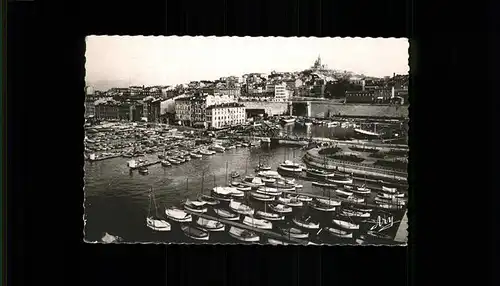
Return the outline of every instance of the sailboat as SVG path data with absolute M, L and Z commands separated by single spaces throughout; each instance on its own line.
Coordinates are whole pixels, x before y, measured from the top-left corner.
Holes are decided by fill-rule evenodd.
M 319 223 L 313 222 L 309 219 L 311 219 L 311 217 L 306 217 L 308 218 L 293 218 L 292 220 L 297 226 L 302 227 L 308 229 L 319 229 Z
M 256 228 L 263 229 L 268 229 L 268 230 L 272 229 L 272 224 L 271 222 L 264 219 L 257 219 L 252 216 L 245 216 L 245 217 L 243 220 L 243 224 Z
M 158 210 L 155 197 L 153 191 L 152 187 L 149 196 L 149 203 L 148 214 L 146 220 L 147 226 L 152 229 L 156 231 L 170 231 L 171 229 L 171 225 L 166 220 L 160 219 L 158 214 Z M 155 210 L 155 216 L 151 215 L 151 204 L 154 204 Z
M 256 216 L 267 220 L 272 221 L 284 220 L 285 218 L 283 215 L 267 211 L 267 203 L 264 203 L 264 211 L 257 211 L 255 214 Z
M 207 219 L 199 217 L 196 223 L 202 228 L 208 231 L 215 232 L 217 232 L 224 231 L 225 227 L 226 226 L 222 223 L 216 220 Z

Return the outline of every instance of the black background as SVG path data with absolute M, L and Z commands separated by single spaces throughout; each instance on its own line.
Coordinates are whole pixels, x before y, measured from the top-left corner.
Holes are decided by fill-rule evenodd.
M 490 267 L 492 252 L 484 249 L 494 244 L 489 231 L 491 215 L 487 209 L 497 202 L 490 198 L 492 166 L 498 168 L 490 152 L 492 139 L 489 134 L 495 127 L 493 118 L 480 118 L 497 108 L 489 96 L 496 86 L 493 43 L 490 38 L 496 31 L 489 20 L 496 9 L 483 6 L 490 15 L 474 14 L 476 7 L 469 3 L 438 1 L 354 1 L 167 1 L 154 3 L 133 2 L 69 1 L 49 4 L 38 1 L 8 3 L 8 59 L 6 99 L 8 110 L 4 113 L 7 131 L 5 157 L 6 180 L 2 182 L 8 190 L 7 273 L 3 278 L 11 285 L 175 285 L 199 283 L 206 285 L 345 285 L 369 283 L 373 285 L 448 285 L 455 283 L 481 285 L 491 283 Z M 229 246 L 91 245 L 82 243 L 83 231 L 82 214 L 83 156 L 84 36 L 91 34 L 114 35 L 183 35 L 409 37 L 411 41 L 410 141 L 410 182 L 412 189 L 410 215 L 410 247 L 311 247 Z M 474 29 L 478 24 L 488 24 L 485 29 Z M 489 272 L 480 274 L 474 271 L 476 267 Z

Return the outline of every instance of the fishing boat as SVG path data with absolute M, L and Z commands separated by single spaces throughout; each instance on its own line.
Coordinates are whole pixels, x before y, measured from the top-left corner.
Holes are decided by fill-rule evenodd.
M 263 164 L 259 164 L 255 169 L 255 171 L 269 171 L 271 170 L 271 166 Z
M 367 196 L 367 195 L 371 194 L 371 190 L 369 188 L 363 187 L 355 187 L 357 188 L 353 188 L 349 191 L 351 191 L 356 194 L 361 195 Z
M 338 219 L 333 219 L 333 223 L 338 226 L 344 229 L 352 230 L 356 230 L 359 229 L 359 224 L 355 224 L 355 223 Z
M 246 215 L 242 222 L 244 224 L 253 227 L 261 229 L 268 229 L 268 230 L 272 229 L 272 224 L 271 222 L 264 219 L 257 219 L 253 217 L 247 216 Z
M 267 186 L 267 184 L 276 182 L 276 179 L 272 178 L 261 177 L 263 178 L 261 178 L 262 182 L 264 182 Z
M 285 173 L 283 174 L 289 175 L 293 175 L 300 174 L 302 171 L 302 167 L 298 164 L 288 160 L 287 159 L 284 163 L 280 164 L 278 168 L 278 172 Z
M 279 189 L 266 187 L 262 187 L 257 189 L 257 193 L 258 193 L 271 196 L 278 196 L 282 194 L 282 191 L 277 190 Z
M 329 178 L 325 181 L 332 183 L 341 184 L 351 184 L 353 183 L 353 179 L 349 176 L 340 176 L 337 174 L 335 174 L 335 176 L 331 178 Z
M 224 153 L 226 149 L 225 147 L 218 145 L 213 145 L 209 147 L 209 149 L 218 153 Z
M 199 153 L 199 154 L 207 156 L 213 155 L 217 152 L 204 149 L 202 149 L 198 151 Z
M 189 155 L 192 157 L 190 158 L 202 158 L 202 155 L 201 154 L 197 154 L 193 152 L 192 151 Z
M 376 198 L 375 196 L 375 202 L 378 204 L 390 204 L 398 206 L 402 206 L 406 205 L 406 202 L 403 200 L 399 198 L 382 198 L 377 196 Z
M 241 185 L 241 181 L 232 181 L 231 184 L 231 186 L 237 187 Z
M 217 232 L 224 231 L 225 229 L 225 225 L 222 223 L 216 220 L 212 220 L 199 217 L 197 221 L 196 220 L 197 225 L 204 229 L 205 230 L 212 232 Z
M 397 188 L 393 188 L 384 186 L 382 186 L 382 191 L 388 193 L 393 193 L 391 194 L 397 193 Z
M 175 157 L 173 158 L 181 163 L 183 163 L 187 161 L 181 156 L 176 156 L 178 157 Z
M 281 203 L 288 206 L 293 207 L 301 207 L 303 206 L 303 202 L 299 200 L 295 197 L 279 197 L 278 200 Z
M 235 212 L 244 215 L 253 215 L 254 213 L 254 209 L 249 206 L 237 201 L 231 200 L 229 206 L 230 209 Z
M 149 196 L 149 201 L 148 214 L 146 219 L 146 223 L 148 227 L 156 231 L 170 231 L 171 229 L 171 225 L 165 220 L 160 218 L 158 214 L 158 209 L 152 187 Z M 155 215 L 151 215 L 151 206 L 154 205 L 155 211 Z
M 283 234 L 291 238 L 304 239 L 305 239 L 309 237 L 309 233 L 307 232 L 305 232 L 300 229 L 291 227 L 292 228 L 286 228 L 282 229 Z
M 371 230 L 367 232 L 367 236 L 368 235 L 372 237 L 377 239 L 388 240 L 392 240 L 391 236 L 375 231 L 371 231 Z
M 138 170 L 139 173 L 144 175 L 149 173 L 149 171 L 147 167 L 139 167 Z
M 319 182 L 312 182 L 312 185 L 318 187 L 322 188 L 333 189 L 338 188 L 338 185 L 336 184 L 327 183 Z
M 250 195 L 253 199 L 260 201 L 268 202 L 276 200 L 275 199 L 275 197 L 270 195 L 263 194 L 256 192 L 251 192 Z
M 268 242 L 271 245 L 288 245 L 288 243 L 282 242 L 282 241 L 270 238 L 269 237 Z
M 201 201 L 205 202 L 208 205 L 213 205 L 211 206 L 217 205 L 221 202 L 220 201 L 208 195 L 202 195 L 197 198 Z
M 309 167 L 306 171 L 306 173 L 307 177 L 314 178 L 323 179 L 332 178 L 336 175 L 332 172 L 328 172 L 323 170 L 313 169 L 309 169 Z
M 390 210 L 398 210 L 402 208 L 404 206 L 393 204 L 388 204 L 380 203 L 376 201 L 376 202 L 378 206 L 379 207 L 383 209 Z
M 216 187 L 212 189 L 212 192 L 217 199 L 220 199 L 225 201 L 229 201 L 233 198 L 237 198 L 244 197 L 245 193 L 243 191 L 239 191 L 236 187 Z
M 196 240 L 205 240 L 203 241 L 209 240 L 209 232 L 201 228 L 192 226 L 184 225 L 182 226 L 181 227 L 182 232 L 183 231 L 186 236 Z
M 308 229 L 319 229 L 319 223 L 313 222 L 311 221 L 311 217 L 308 217 L 304 219 L 302 218 L 293 218 L 292 220 L 297 226 Z
M 272 204 L 268 206 L 270 207 L 269 208 L 275 212 L 283 214 L 287 213 L 291 213 L 293 211 L 292 207 L 287 206 L 282 204 Z
M 284 220 L 285 218 L 284 216 L 276 213 L 274 213 L 263 211 L 258 211 L 254 214 L 258 217 L 271 221 L 275 221 Z
M 234 213 L 224 209 L 220 209 L 214 208 L 214 211 L 218 216 L 227 220 L 235 221 L 240 219 L 240 215 L 236 213 Z
M 336 207 L 334 206 L 326 205 L 321 203 L 317 201 L 314 201 L 309 204 L 313 209 L 324 212 L 332 212 L 336 210 Z
M 170 162 L 166 160 L 162 160 L 161 163 L 162 166 L 165 167 L 170 167 L 171 165 L 171 163 Z
M 341 205 L 341 201 L 334 200 L 330 199 L 326 199 L 316 198 L 315 200 L 319 203 L 328 206 L 333 206 L 331 207 L 339 206 Z
M 190 155 L 185 155 L 182 157 L 186 162 L 191 160 L 191 159 Z
M 325 227 L 324 229 L 328 234 L 341 238 L 351 238 L 353 237 L 353 233 L 342 229 L 339 229 L 331 227 Z
M 245 191 L 250 191 L 253 189 L 249 186 L 239 185 L 241 186 L 237 186 L 236 189 L 240 191 L 247 192 Z
M 342 215 L 345 216 L 352 217 L 367 218 L 371 216 L 371 213 L 369 212 L 365 212 L 357 211 L 350 209 L 343 209 L 341 212 Z
M 197 201 L 186 200 L 186 201 L 184 204 L 184 208 L 187 210 L 197 213 L 205 213 L 209 210 L 205 207 L 206 203 L 204 201 L 200 201 L 196 200 Z
M 185 211 L 177 208 L 169 208 L 165 210 L 166 217 L 170 219 L 177 222 L 190 222 L 192 221 L 192 217 L 191 214 L 186 213 Z
M 158 159 L 163 160 L 165 157 L 165 155 L 163 154 L 159 154 L 158 157 Z
M 347 191 L 341 189 L 337 189 L 336 188 L 335 193 L 342 196 L 348 197 L 353 195 L 353 192 Z
M 243 142 L 241 143 L 242 147 L 248 147 L 251 145 L 247 142 Z
M 377 195 L 377 197 L 388 199 L 393 199 L 400 198 L 404 197 L 404 194 L 402 193 L 398 193 L 390 194 L 382 192 L 379 192 Z
M 258 188 L 264 186 L 265 184 L 259 177 L 247 176 L 247 178 L 246 176 L 242 182 L 242 184 L 243 184 L 252 188 Z
M 229 235 L 232 237 L 241 241 L 250 242 L 257 242 L 261 239 L 260 238 L 257 233 L 244 229 L 239 228 L 232 226 L 229 231 Z
M 177 165 L 181 164 L 181 162 L 173 158 L 169 158 L 166 160 L 172 164 Z
M 350 206 L 350 210 L 351 209 L 355 211 L 366 213 L 366 212 L 370 213 L 374 210 L 371 208 L 369 208 L 357 206 Z
M 278 172 L 269 170 L 265 170 L 267 171 L 260 171 L 256 174 L 259 176 L 268 179 L 282 179 L 282 177 Z
M 297 199 L 298 200 L 304 202 L 311 202 L 313 199 L 310 197 L 304 195 L 300 195 L 296 196 L 297 195 L 291 195 L 290 193 L 289 197 L 296 197 Z
M 240 176 L 240 174 L 238 172 L 234 171 L 231 173 L 231 178 L 236 178 Z

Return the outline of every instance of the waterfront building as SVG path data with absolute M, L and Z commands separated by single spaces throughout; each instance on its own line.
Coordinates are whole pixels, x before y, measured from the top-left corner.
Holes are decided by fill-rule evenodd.
M 215 95 L 205 94 L 198 92 L 191 96 L 183 98 L 177 99 L 175 103 L 176 120 L 181 122 L 181 124 L 191 126 L 205 126 L 205 119 L 206 109 L 208 106 L 217 105 L 228 103 L 236 102 L 235 97 L 227 95 Z
M 178 121 L 183 125 L 191 125 L 191 102 L 190 97 L 183 97 L 175 100 L 175 120 Z
M 119 107 L 120 103 L 116 101 L 111 99 L 112 100 L 108 100 L 96 101 L 95 110 L 95 117 L 100 120 L 118 120 L 119 118 Z
M 93 96 L 89 96 L 88 94 L 85 98 L 85 116 L 87 117 L 96 115 L 95 114 L 95 106 L 96 98 Z
M 360 91 L 346 91 L 345 94 L 345 102 L 348 103 L 370 103 L 374 102 L 374 97 L 375 92 L 372 90 L 364 90 Z
M 273 101 L 281 102 L 286 101 L 288 100 L 289 94 L 286 84 L 283 82 L 279 82 L 281 83 L 270 83 L 266 85 L 266 91 L 269 92 L 273 93 L 273 97 L 274 95 Z
M 205 116 L 206 118 L 206 122 L 205 127 L 210 128 L 221 128 L 239 125 L 246 123 L 246 113 L 244 104 L 233 102 L 231 103 L 226 103 L 215 105 L 210 106 L 206 108 L 206 112 Z

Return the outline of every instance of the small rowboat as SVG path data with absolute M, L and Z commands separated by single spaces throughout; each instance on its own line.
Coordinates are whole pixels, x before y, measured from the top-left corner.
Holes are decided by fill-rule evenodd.
M 241 241 L 250 242 L 257 242 L 261 239 L 260 238 L 255 232 L 239 228 L 233 226 L 233 227 L 230 228 L 229 235 L 232 237 Z
M 198 240 L 209 240 L 209 235 L 208 231 L 198 227 L 188 226 L 189 225 L 184 225 L 182 226 L 181 227 L 182 232 L 183 231 L 185 235 L 193 239 Z
M 240 219 L 240 215 L 239 214 L 228 211 L 227 210 L 214 208 L 214 211 L 218 216 L 227 220 L 235 221 Z
M 309 233 L 303 231 L 297 228 L 285 228 L 287 229 L 282 229 L 283 234 L 292 238 L 304 239 L 309 237 Z
M 324 230 L 328 233 L 337 237 L 344 238 L 352 238 L 353 236 L 353 234 L 344 230 L 340 229 L 338 229 L 330 227 L 325 227 Z
M 344 229 L 352 230 L 356 230 L 359 229 L 359 224 L 357 224 L 350 222 L 342 220 L 337 219 L 333 219 L 333 223 L 340 227 Z

